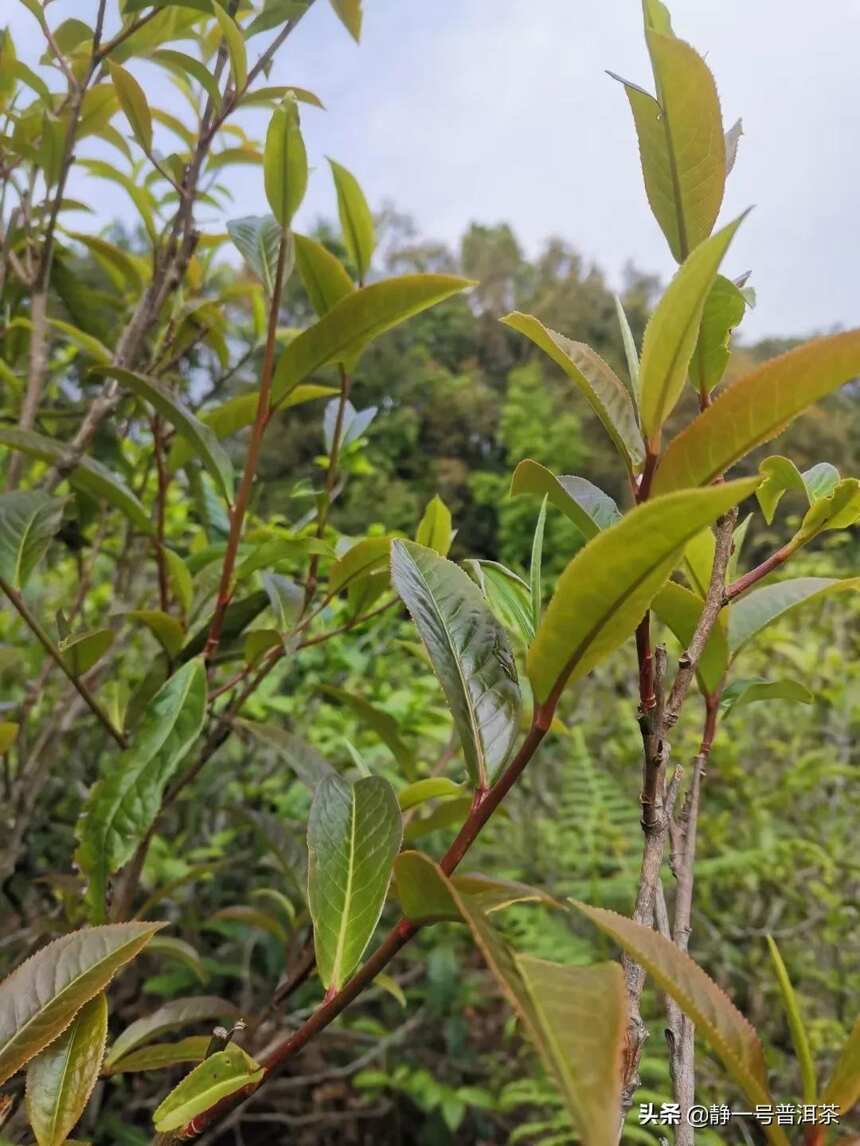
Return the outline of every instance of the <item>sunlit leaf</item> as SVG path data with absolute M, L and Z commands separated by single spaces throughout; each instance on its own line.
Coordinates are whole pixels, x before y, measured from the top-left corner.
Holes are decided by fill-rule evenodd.
M 330 0 L 333 9 L 356 43 L 360 40 L 362 24 L 362 6 L 363 0 Z
M 546 498 L 574 523 L 587 540 L 602 530 L 621 519 L 621 512 L 612 498 L 586 479 L 572 475 L 555 475 L 539 463 L 530 459 L 525 459 L 518 464 L 512 478 L 511 495 L 530 494 Z
M 755 589 L 733 602 L 730 613 L 728 633 L 730 652 L 735 655 L 768 625 L 791 612 L 802 604 L 818 599 L 833 592 L 860 589 L 860 577 L 846 578 L 801 577 L 782 581 Z
M 235 90 L 240 91 L 245 87 L 247 80 L 247 54 L 243 34 L 233 18 L 216 0 L 210 0 L 213 13 L 220 27 L 230 60 Z
M 287 228 L 304 197 L 307 188 L 308 172 L 307 154 L 301 132 L 297 100 L 289 93 L 273 113 L 267 133 L 264 160 L 264 179 L 267 198 L 274 217 L 282 227 Z
M 319 242 L 307 236 L 294 234 L 296 266 L 312 306 L 319 316 L 326 314 L 337 302 L 354 291 L 355 287 L 346 270 L 338 258 Z
M 415 540 L 419 544 L 432 549 L 443 556 L 447 556 L 453 539 L 452 518 L 451 512 L 439 495 L 435 495 L 427 505 L 417 530 Z
M 104 1060 L 104 1071 L 109 1074 L 119 1062 L 139 1047 L 165 1033 L 187 1025 L 235 1018 L 239 1014 L 234 1003 L 211 995 L 172 999 L 153 1012 L 127 1026 L 109 1048 Z
M 356 178 L 340 164 L 329 158 L 337 196 L 338 210 L 345 245 L 350 258 L 357 269 L 359 282 L 364 282 L 371 263 L 376 241 L 373 218 L 362 190 Z
M 814 700 L 814 694 L 800 682 L 792 680 L 769 681 L 757 678 L 739 678 L 732 681 L 723 692 L 721 698 L 721 709 L 726 716 L 731 710 L 754 702 L 766 700 L 787 700 L 797 703 L 811 704 Z
M 157 1132 L 166 1133 L 178 1129 L 222 1099 L 241 1090 L 249 1093 L 258 1085 L 264 1074 L 263 1069 L 244 1051 L 234 1043 L 230 1043 L 223 1051 L 219 1051 L 207 1058 L 179 1083 L 156 1109 L 153 1115 L 153 1122 Z
M 708 490 L 690 491 L 650 501 L 631 511 L 619 522 L 595 537 L 575 556 L 561 576 L 528 656 L 527 665 L 537 703 L 543 704 L 559 694 L 567 681 L 581 678 L 630 636 L 679 560 L 685 543 L 704 527 L 754 491 L 758 478 L 728 483 Z
M 110 76 L 118 95 L 120 106 L 128 121 L 135 138 L 146 154 L 150 154 L 152 150 L 153 135 L 152 120 L 149 105 L 142 87 L 132 74 L 118 64 L 108 60 L 108 65 Z

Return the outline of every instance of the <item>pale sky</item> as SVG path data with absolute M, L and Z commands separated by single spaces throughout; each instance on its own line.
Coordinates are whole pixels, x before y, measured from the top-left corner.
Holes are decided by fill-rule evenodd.
M 324 101 L 328 110 L 303 109 L 304 132 L 315 172 L 295 226 L 307 230 L 320 215 L 335 215 L 325 155 L 330 155 L 354 170 L 375 209 L 387 201 L 415 217 L 423 236 L 456 242 L 469 222 L 510 222 L 528 252 L 535 253 L 548 235 L 558 234 L 600 265 L 617 284 L 626 259 L 666 277 L 674 264 L 644 197 L 633 128 L 624 92 L 603 69 L 651 87 L 638 0 L 365 0 L 364 41 L 357 47 L 334 18 L 325 0 L 317 2 L 279 57 L 270 82 L 310 86 Z M 860 323 L 860 188 L 860 0 L 674 0 L 671 5 L 676 32 L 706 54 L 718 82 L 726 127 L 742 115 L 745 133 L 721 217 L 727 221 L 752 203 L 756 206 L 736 239 L 725 268 L 732 275 L 751 269 L 760 302 L 743 327 L 747 336 L 796 335 Z M 99 218 L 75 216 L 75 226 L 96 228 L 111 216 L 132 217 L 122 192 L 99 182 L 77 183 L 69 191 L 97 206 Z M 10 23 L 20 55 L 31 63 L 41 48 L 37 25 L 17 0 L 0 0 L 1 19 Z M 236 166 L 229 173 L 238 215 L 266 212 L 260 169 Z M 162 71 L 133 65 L 151 101 L 176 111 L 182 103 Z M 54 23 L 71 14 L 87 19 L 95 0 L 54 0 L 48 10 Z M 252 61 L 268 36 L 249 44 Z

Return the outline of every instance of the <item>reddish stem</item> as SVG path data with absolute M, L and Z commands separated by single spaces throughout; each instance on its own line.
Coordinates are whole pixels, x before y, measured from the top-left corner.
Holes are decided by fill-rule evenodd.
M 745 592 L 754 585 L 780 566 L 791 557 L 797 546 L 790 540 L 759 565 L 727 586 L 723 598 L 723 602 L 728 603 Z

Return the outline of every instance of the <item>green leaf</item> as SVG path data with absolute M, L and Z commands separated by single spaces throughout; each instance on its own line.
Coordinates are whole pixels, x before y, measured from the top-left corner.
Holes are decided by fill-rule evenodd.
M 76 854 L 78 865 L 89 881 L 87 900 L 96 919 L 103 917 L 107 879 L 128 861 L 157 816 L 163 792 L 196 740 L 203 726 L 206 704 L 206 675 L 202 661 L 193 660 L 178 670 L 150 701 L 137 729 L 133 745 L 123 753 L 91 790 L 77 829 L 79 845 Z
M 776 435 L 806 408 L 860 373 L 860 329 L 813 341 L 772 360 L 732 384 L 682 432 L 670 443 L 657 469 L 652 489 L 654 494 L 710 483 L 751 450 Z
M 697 594 L 670 580 L 662 588 L 652 602 L 652 608 L 656 615 L 674 633 L 683 650 L 689 646 L 702 612 L 703 600 Z M 718 690 L 728 668 L 729 656 L 725 622 L 721 613 L 711 632 L 697 667 L 697 677 L 702 692 L 707 696 Z
M 530 494 L 545 497 L 572 521 L 587 540 L 619 520 L 622 515 L 614 500 L 586 479 L 571 475 L 555 475 L 539 463 L 530 459 L 525 459 L 518 464 L 514 472 L 511 488 L 511 495 Z
M 197 1063 L 203 1060 L 211 1042 L 211 1035 L 191 1036 L 173 1043 L 154 1044 L 131 1053 L 117 1061 L 111 1068 L 104 1071 L 105 1075 L 110 1076 L 118 1074 L 163 1069 L 183 1063 Z
M 734 282 L 722 275 L 717 275 L 704 304 L 697 345 L 693 357 L 695 368 L 695 382 L 705 393 L 710 393 L 721 380 L 725 372 L 730 356 L 730 340 L 732 333 L 742 320 L 746 309 L 746 301 L 742 292 Z
M 20 727 L 17 722 L 0 722 L 0 756 L 4 755 L 16 742 Z
M 361 540 L 349 548 L 332 567 L 329 573 L 328 594 L 333 595 L 357 580 L 386 567 L 391 549 L 391 537 L 369 537 Z
M 11 492 L 0 495 L 0 578 L 16 589 L 24 588 L 31 574 L 42 558 L 60 527 L 65 501 L 33 490 Z
M 271 935 L 277 942 L 280 947 L 284 947 L 288 939 L 288 934 L 281 921 L 271 914 L 257 907 L 244 904 L 233 904 L 214 912 L 203 926 L 209 926 L 223 922 L 238 924 L 240 933 L 246 934 L 249 929 L 256 929 Z
M 858 1017 L 850 1035 L 843 1047 L 833 1074 L 822 1095 L 822 1102 L 836 1104 L 840 1109 L 842 1115 L 847 1114 L 860 1099 L 860 1017 Z
M 164 923 L 132 922 L 85 929 L 69 933 L 43 947 L 15 970 L 0 985 L 0 1082 L 4 1082 L 31 1059 L 61 1035 L 84 1004 L 104 990 L 117 971 L 138 953 Z
M 272 215 L 262 217 L 250 216 L 227 221 L 227 230 L 233 242 L 255 274 L 260 278 L 267 295 L 271 299 L 274 293 L 278 259 L 282 239 L 289 244 L 293 241 L 284 231 Z M 288 278 L 292 262 L 292 256 L 287 261 L 284 278 Z
M 146 533 L 153 533 L 153 527 L 143 506 L 127 486 L 109 470 L 95 459 L 83 457 L 69 474 L 70 485 L 100 500 L 104 500 L 121 510 L 132 523 Z M 0 445 L 4 445 L 53 465 L 62 464 L 64 457 L 64 445 L 33 431 L 26 431 L 4 426 L 0 430 Z
M 724 691 L 721 698 L 721 707 L 725 717 L 734 708 L 741 707 L 747 704 L 763 700 L 780 699 L 807 704 L 813 703 L 814 695 L 806 686 L 799 682 L 791 680 L 769 681 L 758 678 L 740 678 L 733 681 Z
M 215 79 L 200 60 L 185 53 L 171 49 L 158 49 L 148 57 L 152 62 L 160 65 L 175 73 L 182 75 L 188 75 L 199 83 L 211 101 L 216 113 L 221 107 L 221 95 L 219 87 Z
M 623 971 L 618 963 L 604 963 L 591 966 L 566 966 L 525 955 L 515 955 L 515 962 L 531 1001 L 538 1032 L 538 1048 L 554 1077 L 585 1142 L 592 1146 L 614 1146 L 618 1138 L 618 1107 L 620 1100 L 622 1072 L 621 1067 L 627 1021 L 627 1003 Z
M 333 10 L 356 42 L 360 40 L 362 24 L 362 0 L 330 0 Z
M 152 956 L 162 956 L 173 960 L 189 968 L 200 982 L 204 983 L 208 978 L 208 974 L 198 951 L 189 943 L 176 937 L 156 936 L 150 943 L 148 954 Z
M 304 235 L 294 234 L 296 265 L 311 304 L 319 316 L 326 314 L 340 300 L 355 290 L 354 284 L 339 259 L 320 243 Z
M 328 696 L 341 702 L 351 709 L 358 719 L 379 737 L 382 742 L 387 746 L 406 777 L 411 778 L 415 773 L 415 763 L 412 752 L 402 739 L 399 726 L 394 717 L 360 697 L 341 688 L 325 685 L 322 690 Z
M 542 559 L 546 512 L 548 496 L 544 494 L 533 539 L 530 564 L 530 593 L 531 615 L 533 630 L 536 632 L 540 624 L 542 608 Z
M 415 540 L 419 544 L 432 549 L 443 556 L 447 556 L 453 539 L 452 514 L 439 495 L 435 495 L 428 504 L 418 527 Z
M 260 1083 L 265 1072 L 248 1054 L 234 1043 L 230 1043 L 223 1051 L 216 1052 L 191 1071 L 162 1102 L 153 1113 L 153 1123 L 158 1133 L 167 1133 L 181 1127 L 222 1099 L 241 1091 L 249 1093 Z
M 452 797 L 463 797 L 466 793 L 463 785 L 457 783 L 447 777 L 428 777 L 408 785 L 398 793 L 398 800 L 402 812 L 408 810 L 432 799 Z
M 177 619 L 160 610 L 150 609 L 130 610 L 126 615 L 131 619 L 144 625 L 157 639 L 171 659 L 176 657 L 182 649 L 185 639 L 185 631 Z
M 384 973 L 379 973 L 373 981 L 374 985 L 381 988 L 393 997 L 400 1005 L 404 1010 L 407 1006 L 407 1001 L 405 993 L 399 983 L 389 975 Z
M 414 819 L 405 827 L 404 838 L 408 843 L 412 843 L 434 832 L 451 828 L 460 829 L 471 809 L 473 801 L 472 795 L 447 800 L 432 810 L 428 815 Z
M 657 99 L 636 85 L 615 76 L 625 87 L 634 119 L 648 201 L 677 262 L 682 262 L 691 250 L 709 237 L 722 204 L 726 174 L 726 153 L 721 112 L 714 79 L 705 62 L 689 44 L 667 33 L 667 25 L 658 23 L 645 31 L 659 95 Z
M 109 628 L 101 628 L 74 635 L 60 641 L 58 647 L 69 670 L 74 676 L 79 677 L 89 671 L 105 654 L 114 643 L 114 632 Z
M 808 1039 L 795 992 L 780 952 L 772 937 L 768 934 L 767 941 L 782 1000 L 801 1074 L 803 1089 L 803 1103 L 814 1105 L 817 1101 L 817 1085 L 815 1068 Z
M 804 544 L 822 532 L 850 527 L 860 520 L 860 481 L 855 478 L 848 478 L 838 482 L 829 494 L 819 495 L 805 515 L 793 542 L 799 544 Z
M 230 436 L 254 422 L 258 403 L 257 391 L 238 395 L 202 414 L 200 420 L 214 432 L 219 440 Z M 315 384 L 307 384 L 295 387 L 280 405 L 281 410 L 323 397 L 329 397 L 338 393 L 338 388 Z M 174 471 L 187 463 L 194 455 L 193 447 L 183 438 L 177 437 L 173 442 L 168 459 L 169 468 Z
M 713 285 L 718 268 L 742 220 L 742 216 L 693 249 L 673 278 L 658 304 L 645 330 L 640 369 L 640 404 L 643 430 L 654 454 L 659 452 L 661 428 L 674 408 L 684 388 L 690 363 L 697 341 L 705 302 Z
M 502 323 L 523 334 L 548 355 L 578 387 L 603 425 L 631 472 L 639 468 L 644 459 L 645 451 L 636 410 L 629 392 L 607 364 L 585 344 L 573 341 L 543 325 L 536 317 L 513 311 L 501 319 Z
M 541 705 L 558 696 L 567 681 L 581 678 L 629 637 L 680 559 L 685 544 L 700 530 L 754 491 L 759 478 L 727 483 L 709 490 L 689 491 L 650 501 L 629 512 L 623 519 L 591 540 L 573 559 L 559 579 L 555 593 L 528 654 L 527 665 L 536 700 Z
M 264 159 L 264 179 L 267 198 L 274 217 L 283 228 L 288 228 L 305 195 L 308 178 L 307 154 L 301 132 L 297 99 L 289 93 L 273 113 L 267 132 Z
M 183 616 L 187 616 L 191 609 L 194 594 L 192 576 L 184 560 L 173 550 L 165 549 L 165 555 L 168 566 L 168 574 L 170 585 L 173 595 L 180 607 Z
M 733 603 L 730 612 L 728 635 L 730 651 L 734 657 L 754 637 L 774 621 L 786 615 L 801 605 L 836 591 L 860 589 L 860 577 L 840 579 L 836 578 L 803 577 L 782 581 L 753 590 Z
M 268 596 L 277 629 L 282 633 L 288 633 L 299 618 L 304 602 L 304 590 L 292 579 L 276 573 L 264 572 L 261 576 L 261 581 Z
M 773 455 L 760 462 L 759 470 L 766 478 L 757 492 L 758 501 L 768 524 L 772 522 L 777 506 L 785 492 L 799 492 L 804 496 L 811 508 L 820 500 L 833 497 L 840 482 L 840 475 L 835 466 L 826 462 L 818 463 L 802 474 L 791 459 L 780 455 Z M 813 522 L 817 520 L 826 521 L 833 515 L 830 511 L 806 516 Z M 837 503 L 837 513 L 841 513 L 850 497 L 840 496 Z M 806 533 L 802 526 L 801 533 Z
M 679 1006 L 695 1024 L 697 1034 L 706 1040 L 752 1104 L 770 1103 L 763 1051 L 754 1028 L 706 973 L 684 952 L 671 941 L 652 929 L 608 910 L 597 908 L 572 900 L 572 905 L 627 952 Z M 776 1146 L 789 1146 L 781 1126 L 763 1127 L 765 1135 Z
M 154 378 L 118 367 L 99 368 L 96 372 L 114 378 L 122 386 L 149 403 L 184 438 L 203 464 L 228 502 L 232 501 L 233 489 L 233 474 L 232 463 L 213 431 L 196 417 L 177 394 L 162 382 Z
M 237 1008 L 231 1002 L 214 996 L 193 997 L 172 999 L 150 1014 L 130 1024 L 117 1038 L 108 1050 L 104 1063 L 104 1073 L 111 1073 L 119 1062 L 137 1048 L 168 1031 L 189 1025 L 208 1021 L 232 1019 L 238 1016 Z
M 473 285 L 470 281 L 456 276 L 430 274 L 401 276 L 372 284 L 344 297 L 314 325 L 303 331 L 289 344 L 279 359 L 273 385 L 273 405 L 278 406 L 291 390 L 316 370 L 331 362 L 344 361 L 360 352 L 366 344 L 405 320 Z
M 240 92 L 247 84 L 247 56 L 243 34 L 235 21 L 216 0 L 210 0 L 213 13 L 220 27 L 230 60 L 235 90 Z
M 491 610 L 507 629 L 518 633 L 527 646 L 533 639 L 535 631 L 533 621 L 530 586 L 514 572 L 498 562 L 467 559 L 463 564 L 470 577 L 475 581 Z
M 152 117 L 144 91 L 134 76 L 118 64 L 108 60 L 108 69 L 119 100 L 120 106 L 128 121 L 135 139 L 147 155 L 151 154 L 153 139 Z
M 462 900 L 468 901 L 470 911 L 488 914 L 521 902 L 540 902 L 557 908 L 561 905 L 541 890 L 519 882 L 494 879 L 479 875 L 456 875 L 447 878 L 438 866 L 425 854 L 414 851 L 403 851 L 394 862 L 394 876 L 397 895 L 405 916 L 413 922 L 422 923 L 465 918 Z
M 693 590 L 702 600 L 706 597 L 712 573 L 715 556 L 715 538 L 712 528 L 707 528 L 696 535 L 685 547 L 684 558 L 684 564 L 685 572 Z
M 508 757 L 517 734 L 521 700 L 515 661 L 506 634 L 486 605 L 480 591 L 464 571 L 435 552 L 412 542 L 397 540 L 392 543 L 391 567 L 394 586 L 413 618 L 447 698 L 461 742 L 469 775 L 481 789 Z
M 28 1065 L 26 1087 L 27 1113 L 38 1146 L 61 1146 L 83 1113 L 98 1077 L 107 1037 L 108 1006 L 105 994 L 101 992 L 83 1006 L 65 1032 Z
M 376 776 L 360 779 L 352 786 L 336 775 L 322 781 L 315 792 L 308 824 L 309 873 L 308 878 L 308 903 L 314 926 L 316 958 L 321 980 L 326 988 L 340 989 L 357 966 L 373 934 L 385 900 L 394 859 L 399 849 L 402 836 L 401 814 L 394 790 L 384 778 Z
M 373 217 L 362 190 L 356 178 L 343 166 L 329 158 L 337 196 L 338 210 L 345 245 L 350 258 L 357 269 L 359 282 L 363 283 L 367 276 L 376 244 Z
M 639 381 L 640 366 L 638 350 L 627 316 L 620 298 L 616 295 L 614 299 L 628 370 L 629 389 L 635 405 L 638 410 L 640 386 Z
M 313 746 L 294 734 L 272 723 L 263 723 L 242 718 L 238 718 L 233 721 L 235 726 L 248 732 L 261 743 L 274 750 L 288 765 L 302 783 L 312 791 L 324 780 L 336 774 L 332 766 Z

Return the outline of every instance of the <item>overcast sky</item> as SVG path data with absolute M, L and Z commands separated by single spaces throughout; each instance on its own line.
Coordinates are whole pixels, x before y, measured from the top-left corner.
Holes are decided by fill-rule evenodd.
M 303 110 L 304 131 L 315 172 L 297 223 L 298 230 L 335 209 L 324 156 L 330 154 L 355 171 L 375 208 L 387 200 L 414 216 L 424 236 L 455 242 L 469 222 L 510 221 L 528 252 L 536 252 L 547 235 L 560 235 L 605 269 L 616 284 L 626 259 L 666 277 L 674 265 L 644 197 L 633 128 L 624 92 L 604 71 L 605 67 L 650 87 L 639 0 L 365 0 L 365 37 L 358 48 L 320 0 L 282 51 L 271 81 L 311 87 L 325 101 L 327 111 Z M 760 304 L 744 325 L 748 336 L 799 334 L 860 323 L 860 94 L 860 0 L 673 0 L 675 31 L 705 53 L 718 81 L 726 126 L 742 115 L 745 133 L 722 213 L 725 221 L 755 203 L 733 246 L 726 269 L 732 274 L 751 269 Z M 0 0 L 21 56 L 32 62 L 40 47 L 36 23 L 15 0 Z M 238 215 L 266 211 L 259 169 L 232 168 Z M 130 214 L 122 194 L 98 182 L 71 188 L 97 207 L 101 218 Z M 159 70 L 135 67 L 151 100 L 176 111 L 182 101 Z M 95 0 L 54 0 L 49 9 L 55 23 L 67 15 L 87 16 Z M 250 41 L 251 60 L 257 56 L 262 39 Z

